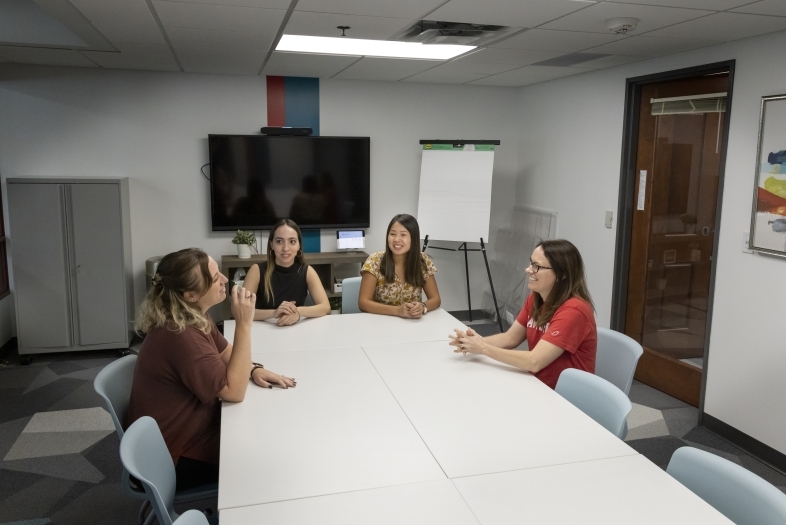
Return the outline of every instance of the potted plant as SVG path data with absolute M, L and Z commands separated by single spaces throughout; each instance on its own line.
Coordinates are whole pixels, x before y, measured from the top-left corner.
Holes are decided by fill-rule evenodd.
M 340 311 L 342 302 L 341 297 L 330 297 L 329 300 L 331 310 L 330 313 L 331 315 L 340 314 Z
M 243 259 L 247 259 L 251 257 L 251 247 L 253 247 L 256 252 L 256 237 L 254 233 L 255 232 L 238 230 L 231 242 L 237 246 L 238 258 Z

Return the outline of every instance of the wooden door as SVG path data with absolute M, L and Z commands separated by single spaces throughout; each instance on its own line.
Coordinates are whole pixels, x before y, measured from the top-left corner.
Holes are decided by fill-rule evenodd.
M 719 100 L 715 110 L 695 109 L 700 104 L 684 101 L 685 109 L 673 108 L 665 113 L 654 108 L 653 99 L 696 97 L 693 101 L 707 101 L 700 96 L 728 92 L 728 74 L 643 85 L 640 105 L 635 187 L 625 326 L 624 332 L 640 342 L 645 350 L 636 372 L 636 379 L 695 406 L 699 406 L 709 296 L 723 129 L 726 121 L 724 100 Z

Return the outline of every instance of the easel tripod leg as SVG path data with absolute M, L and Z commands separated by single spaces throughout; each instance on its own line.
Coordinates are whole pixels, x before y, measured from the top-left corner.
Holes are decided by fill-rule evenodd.
M 466 242 L 462 245 L 465 259 L 465 267 L 467 286 L 468 309 L 469 313 L 469 322 L 473 321 L 472 317 L 472 313 L 470 291 L 469 271 L 468 266 L 467 244 Z
M 484 243 L 482 238 L 480 239 L 481 251 L 482 251 L 486 268 L 494 304 L 499 326 L 501 332 L 504 332 L 504 330 L 499 310 L 496 296 L 494 288 L 486 251 Z

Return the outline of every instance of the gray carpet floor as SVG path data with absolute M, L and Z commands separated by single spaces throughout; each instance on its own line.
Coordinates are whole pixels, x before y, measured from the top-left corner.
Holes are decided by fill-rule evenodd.
M 14 353 L 1 357 L 8 362 L 0 367 L 0 519 L 0 525 L 27 525 L 100 523 L 134 525 L 140 500 L 131 499 L 122 492 L 119 482 L 121 473 L 118 451 L 119 443 L 110 418 L 93 388 L 92 382 L 99 370 L 118 356 L 115 351 L 36 356 L 30 366 L 20 366 Z M 675 449 L 687 445 L 710 451 L 747 468 L 786 492 L 786 476 L 764 464 L 697 425 L 698 411 L 693 407 L 638 382 L 634 382 L 630 396 L 634 406 L 628 421 L 628 444 L 664 469 Z M 473 326 L 486 336 L 497 328 L 486 325 Z

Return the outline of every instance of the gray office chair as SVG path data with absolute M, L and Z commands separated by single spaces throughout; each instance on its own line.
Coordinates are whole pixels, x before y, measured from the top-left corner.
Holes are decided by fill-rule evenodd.
M 343 278 L 342 285 L 342 305 L 341 314 L 349 314 L 360 313 L 358 302 L 359 291 L 360 289 L 361 277 Z
M 615 385 L 628 396 L 638 361 L 643 352 L 642 346 L 633 339 L 622 333 L 603 328 L 597 328 L 597 334 L 598 340 L 597 344 L 596 365 L 595 374 L 605 379 Z
M 674 451 L 666 471 L 673 477 L 736 524 L 741 525 L 781 525 L 786 523 L 786 495 L 768 482 L 746 469 L 732 462 L 708 452 L 687 446 Z
M 102 369 L 94 380 L 94 389 L 104 400 L 107 410 L 112 418 L 118 437 L 121 441 L 124 435 L 123 423 L 128 409 L 134 370 L 137 358 L 134 353 L 114 361 Z M 126 494 L 132 497 L 145 500 L 139 511 L 137 523 L 149 525 L 155 516 L 152 512 L 145 520 L 145 515 L 150 505 L 149 498 L 143 487 L 136 484 L 130 477 L 128 472 L 124 467 L 121 479 L 121 486 Z M 217 483 L 178 492 L 175 497 L 176 503 L 181 504 L 213 498 L 217 495 Z
M 209 525 L 209 522 L 205 516 L 200 512 L 196 510 L 189 510 L 178 517 L 172 525 Z
M 620 389 L 606 380 L 591 373 L 572 368 L 568 368 L 561 373 L 555 391 L 566 399 L 620 439 L 624 439 L 627 432 L 626 419 L 632 407 L 630 400 Z

